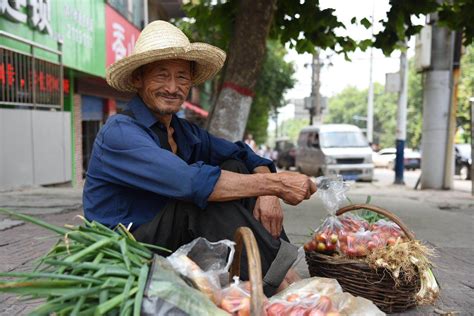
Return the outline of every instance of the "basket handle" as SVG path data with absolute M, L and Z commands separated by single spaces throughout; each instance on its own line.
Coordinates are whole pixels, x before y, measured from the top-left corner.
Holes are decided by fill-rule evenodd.
M 347 212 L 355 210 L 364 209 L 370 210 L 377 213 L 385 216 L 397 224 L 403 231 L 410 240 L 414 240 L 415 238 L 414 234 L 408 228 L 401 220 L 401 219 L 389 211 L 380 207 L 368 204 L 352 204 L 338 210 L 336 213 L 337 216 L 341 215 Z
M 251 315 L 263 315 L 263 307 L 264 299 L 262 277 L 261 263 L 259 250 L 253 232 L 247 227 L 241 227 L 236 230 L 234 237 L 234 241 L 236 242 L 236 249 L 234 258 L 230 272 L 230 282 L 233 276 L 240 276 L 240 268 L 242 249 L 243 243 L 247 251 L 249 276 L 251 287 L 250 297 L 251 301 L 250 309 Z

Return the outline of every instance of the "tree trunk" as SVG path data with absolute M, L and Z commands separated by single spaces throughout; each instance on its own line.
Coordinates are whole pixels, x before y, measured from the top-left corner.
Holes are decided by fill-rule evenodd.
M 213 135 L 225 138 L 231 141 L 242 140 L 254 94 L 254 90 L 265 55 L 266 41 L 276 6 L 276 0 L 241 0 L 235 24 L 234 32 L 228 53 L 227 65 L 225 71 L 222 89 L 210 114 L 209 123 L 209 130 Z

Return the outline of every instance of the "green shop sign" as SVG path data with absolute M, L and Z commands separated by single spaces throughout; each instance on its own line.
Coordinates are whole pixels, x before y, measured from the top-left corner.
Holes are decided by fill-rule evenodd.
M 56 50 L 58 49 L 58 41 L 62 41 L 63 62 L 65 66 L 101 77 L 105 77 L 105 4 L 103 0 L 0 0 L 0 30 L 10 33 L 22 38 Z M 24 52 L 30 52 L 30 47 L 15 40 L 0 37 L 0 45 Z M 59 59 L 53 54 L 37 49 L 34 54 L 56 63 Z

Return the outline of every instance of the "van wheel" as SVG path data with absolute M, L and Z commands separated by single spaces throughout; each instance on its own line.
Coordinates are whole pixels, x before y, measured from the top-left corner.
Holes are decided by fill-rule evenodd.
M 318 169 L 318 171 L 316 175 L 316 177 L 324 176 L 323 171 L 322 173 L 322 169 Z

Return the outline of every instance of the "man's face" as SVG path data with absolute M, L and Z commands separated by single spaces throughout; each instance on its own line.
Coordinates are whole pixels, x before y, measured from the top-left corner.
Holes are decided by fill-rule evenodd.
M 192 80 L 191 67 L 191 62 L 184 60 L 162 60 L 144 66 L 133 75 L 133 83 L 137 89 L 139 95 L 150 110 L 159 115 L 170 115 L 178 112 L 182 104 L 187 97 L 190 89 Z

